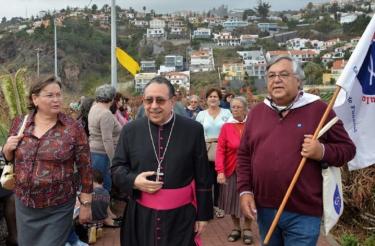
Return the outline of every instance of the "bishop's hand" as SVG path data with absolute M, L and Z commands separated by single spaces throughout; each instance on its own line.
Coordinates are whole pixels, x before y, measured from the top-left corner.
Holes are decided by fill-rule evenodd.
M 152 181 L 146 178 L 156 175 L 156 172 L 152 171 L 147 171 L 149 172 L 143 172 L 141 173 L 135 178 L 134 185 L 135 188 L 140 190 L 144 192 L 151 193 L 151 194 L 154 193 L 162 188 L 163 182 L 157 181 Z

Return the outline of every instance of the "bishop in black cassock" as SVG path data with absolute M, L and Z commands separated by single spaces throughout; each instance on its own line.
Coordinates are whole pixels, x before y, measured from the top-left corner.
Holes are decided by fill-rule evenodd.
M 121 245 L 132 246 L 189 246 L 196 245 L 194 240 L 195 234 L 194 228 L 196 221 L 207 221 L 213 218 L 211 184 L 209 180 L 209 172 L 207 156 L 205 145 L 203 128 L 199 123 L 171 112 L 169 120 L 161 125 L 154 124 L 146 117 L 141 118 L 127 124 L 123 128 L 112 164 L 112 175 L 113 185 L 128 195 L 129 201 L 124 215 L 125 220 L 121 230 Z M 164 210 L 157 210 L 142 205 L 137 201 L 143 191 L 135 188 L 134 183 L 137 176 L 144 172 L 151 171 L 157 171 L 158 165 L 157 157 L 161 161 L 160 170 L 163 174 L 159 180 L 163 182 L 162 189 L 176 189 L 188 186 L 193 180 L 195 184 L 195 191 L 197 203 L 197 208 L 190 203 L 174 209 Z M 162 159 L 164 151 L 167 146 L 164 158 Z M 156 179 L 151 176 L 147 178 Z

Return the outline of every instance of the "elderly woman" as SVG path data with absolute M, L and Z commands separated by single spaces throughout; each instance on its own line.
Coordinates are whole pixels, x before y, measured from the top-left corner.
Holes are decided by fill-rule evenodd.
M 194 119 L 195 121 L 197 114 L 203 109 L 199 106 L 200 98 L 196 95 L 191 95 L 190 97 L 189 95 L 188 102 L 189 104 L 185 109 L 189 118 Z
M 116 92 L 115 88 L 109 85 L 102 85 L 96 89 L 96 102 L 91 108 L 88 117 L 89 135 L 89 142 L 90 146 L 92 163 L 93 169 L 100 171 L 104 181 L 104 188 L 110 192 L 111 188 L 110 165 L 118 140 L 121 129 L 121 125 L 116 119 L 110 110 Z
M 221 91 L 216 88 L 212 88 L 206 91 L 206 97 L 208 108 L 205 110 L 199 112 L 195 120 L 199 122 L 203 125 L 206 143 L 210 145 L 215 144 L 216 146 L 218 136 L 223 125 L 228 119 L 232 117 L 230 110 L 221 108 L 219 107 L 222 96 Z M 224 212 L 218 208 L 219 186 L 216 180 L 216 175 L 214 159 L 210 159 L 210 154 L 209 156 L 209 163 L 211 170 L 211 175 L 212 183 L 214 183 L 213 191 L 214 195 L 214 208 L 216 217 L 220 218 L 224 217 Z
M 15 192 L 16 196 L 16 210 L 18 237 L 18 246 L 31 245 L 39 246 L 52 245 L 64 245 L 69 234 L 72 225 L 73 211 L 76 199 L 76 187 L 73 173 L 76 165 L 80 178 L 81 193 L 79 198 L 81 203 L 79 218 L 81 224 L 91 220 L 92 180 L 92 171 L 90 163 L 90 154 L 86 134 L 81 124 L 61 112 L 62 98 L 61 83 L 51 76 L 32 85 L 29 92 L 30 112 L 26 122 L 26 126 L 22 135 L 16 136 L 25 118 L 21 117 L 14 119 L 9 136 L 3 148 L 3 153 L 6 160 L 11 161 L 15 164 L 16 182 Z
M 224 124 L 219 135 L 215 163 L 215 170 L 218 172 L 217 179 L 218 184 L 227 184 L 221 186 L 219 201 L 219 208 L 223 209 L 225 213 L 231 215 L 234 228 L 228 236 L 228 241 L 231 242 L 237 241 L 241 237 L 240 216 L 239 194 L 236 190 L 236 171 L 237 152 L 242 134 L 244 129 L 244 124 L 246 120 L 247 111 L 248 107 L 246 99 L 243 97 L 235 97 L 231 102 L 230 106 L 233 117 Z M 250 227 L 251 225 L 251 220 L 245 218 L 243 233 L 243 240 L 244 244 L 251 244 L 252 242 Z

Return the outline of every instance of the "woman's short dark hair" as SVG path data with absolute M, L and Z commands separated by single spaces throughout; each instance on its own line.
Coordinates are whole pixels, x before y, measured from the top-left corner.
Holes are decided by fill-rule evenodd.
M 222 95 L 221 91 L 217 88 L 211 88 L 207 90 L 206 93 L 206 99 L 214 92 L 216 92 L 217 93 L 220 100 L 222 99 Z
M 34 103 L 32 97 L 33 95 L 37 95 L 38 96 L 41 91 L 47 86 L 51 84 L 57 84 L 60 88 L 61 89 L 62 88 L 62 84 L 61 83 L 55 76 L 51 75 L 49 75 L 39 80 L 32 84 L 29 91 L 28 101 L 28 109 L 31 110 L 36 110 L 37 108 Z
M 232 97 L 236 96 L 232 93 L 227 93 L 224 97 L 225 102 L 226 101 L 228 97 L 232 96 Z
M 144 92 L 148 86 L 154 83 L 161 84 L 163 84 L 167 86 L 169 91 L 169 96 L 171 99 L 174 95 L 175 97 L 175 89 L 171 83 L 168 79 L 162 76 L 156 76 L 149 81 L 144 88 Z

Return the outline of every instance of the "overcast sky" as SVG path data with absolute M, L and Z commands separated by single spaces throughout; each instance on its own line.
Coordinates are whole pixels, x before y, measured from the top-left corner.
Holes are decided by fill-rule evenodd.
M 146 6 L 146 11 L 152 9 L 159 13 L 171 12 L 181 10 L 195 10 L 202 11 L 225 4 L 229 9 L 240 8 L 252 8 L 257 5 L 257 0 L 175 0 L 116 0 L 116 4 L 122 7 L 132 7 L 137 10 L 142 10 L 142 6 Z M 0 0 L 0 18 L 5 17 L 9 18 L 17 16 L 28 17 L 32 15 L 37 15 L 42 10 L 59 10 L 67 6 L 76 7 L 92 6 L 92 4 L 97 4 L 100 9 L 105 4 L 111 4 L 111 0 Z M 319 3 L 326 2 L 330 0 L 264 0 L 271 4 L 271 10 L 278 10 L 299 9 L 307 5 L 308 2 Z

